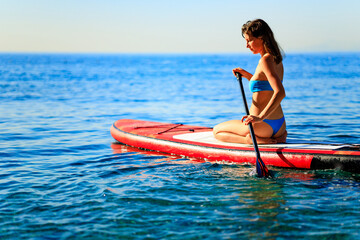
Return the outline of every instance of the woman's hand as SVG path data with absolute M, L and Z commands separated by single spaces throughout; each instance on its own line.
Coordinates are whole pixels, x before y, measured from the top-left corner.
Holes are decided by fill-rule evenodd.
M 241 68 L 235 68 L 232 70 L 235 77 L 237 72 L 238 73 L 242 76 L 248 79 L 249 81 L 253 75 L 245 70 Z
M 240 75 L 243 70 L 242 68 L 235 68 L 231 71 L 233 71 L 234 76 L 236 76 L 236 73 L 240 73 Z
M 262 122 L 262 118 L 258 117 L 259 116 L 250 115 L 246 115 L 242 117 L 241 121 L 244 122 L 245 125 L 249 125 L 247 124 L 252 123 Z

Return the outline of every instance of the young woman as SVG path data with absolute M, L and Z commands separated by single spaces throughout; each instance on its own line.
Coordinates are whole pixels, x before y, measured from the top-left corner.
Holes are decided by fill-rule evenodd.
M 272 31 L 266 22 L 260 19 L 255 20 L 246 22 L 242 28 L 242 34 L 246 41 L 247 47 L 255 54 L 260 54 L 261 58 L 253 75 L 241 68 L 237 68 L 233 69 L 234 76 L 237 72 L 249 80 L 250 89 L 253 93 L 252 98 L 252 104 L 250 108 L 250 115 L 243 116 L 241 120 L 232 120 L 218 124 L 214 127 L 213 132 L 216 139 L 226 142 L 230 142 L 252 144 L 248 123 L 252 123 L 258 144 L 280 143 L 285 142 L 287 136 L 285 118 L 280 104 L 285 95 L 285 91 L 282 83 L 284 71 L 282 61 L 282 53 L 275 39 Z

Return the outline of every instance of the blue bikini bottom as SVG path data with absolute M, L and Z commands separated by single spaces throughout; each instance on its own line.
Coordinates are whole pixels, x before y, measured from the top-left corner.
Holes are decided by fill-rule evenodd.
M 271 126 L 273 130 L 273 132 L 272 136 L 274 136 L 280 129 L 285 120 L 284 115 L 282 118 L 278 119 L 270 120 L 272 119 L 264 119 L 263 122 L 264 122 Z

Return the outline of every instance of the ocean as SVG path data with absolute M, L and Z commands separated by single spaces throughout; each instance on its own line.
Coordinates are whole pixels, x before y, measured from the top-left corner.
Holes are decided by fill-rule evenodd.
M 254 167 L 210 163 L 196 159 L 183 158 L 139 150 L 116 143 L 110 134 L 110 127 L 116 120 L 124 118 L 198 125 L 210 127 L 227 120 L 240 118 L 244 113 L 240 90 L 231 70 L 239 66 L 253 73 L 260 57 L 248 54 L 55 54 L 1 53 L 0 61 L 0 239 L 239 239 L 360 239 L 360 175 L 338 170 L 301 170 L 276 168 L 276 179 L 261 179 L 249 175 Z M 288 137 L 297 139 L 360 144 L 360 53 L 289 53 L 284 60 L 285 73 L 284 84 L 287 95 L 282 104 L 287 123 Z M 246 82 L 248 104 L 251 100 Z

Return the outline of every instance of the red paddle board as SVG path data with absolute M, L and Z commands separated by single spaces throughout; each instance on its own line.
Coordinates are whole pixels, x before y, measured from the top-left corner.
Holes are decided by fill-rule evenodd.
M 119 142 L 133 147 L 165 153 L 193 158 L 198 158 L 213 162 L 225 163 L 248 164 L 255 164 L 256 156 L 252 145 L 220 142 L 213 137 L 212 128 L 179 124 L 154 122 L 128 119 L 122 119 L 115 122 L 111 128 L 111 135 Z M 324 143 L 294 140 L 288 140 L 286 144 L 279 144 L 259 145 L 259 149 L 261 153 L 261 157 L 265 164 L 270 166 L 291 168 L 308 169 L 339 169 L 352 172 L 360 172 L 360 145 Z

